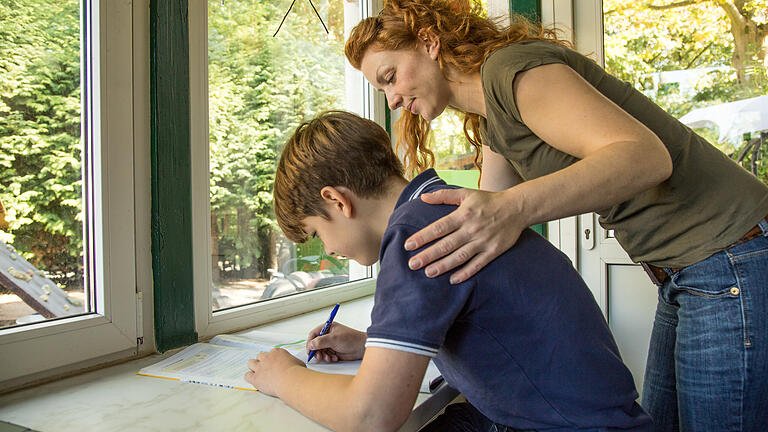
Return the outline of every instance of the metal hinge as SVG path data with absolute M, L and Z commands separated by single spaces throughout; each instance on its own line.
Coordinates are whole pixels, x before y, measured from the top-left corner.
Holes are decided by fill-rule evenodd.
M 136 326 L 137 344 L 137 348 L 144 343 L 143 332 L 143 311 L 142 292 L 138 290 L 137 286 L 136 299 Z

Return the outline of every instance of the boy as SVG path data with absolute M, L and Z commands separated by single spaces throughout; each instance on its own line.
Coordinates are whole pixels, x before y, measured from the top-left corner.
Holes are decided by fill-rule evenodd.
M 408 268 L 408 259 L 418 251 L 406 252 L 401 245 L 412 234 L 451 211 L 454 207 L 427 205 L 418 198 L 420 194 L 449 187 L 430 168 L 408 183 L 385 131 L 372 122 L 346 112 L 328 112 L 300 126 L 287 143 L 278 164 L 274 190 L 276 218 L 287 237 L 298 243 L 319 235 L 328 254 L 345 255 L 366 266 L 381 261 L 370 326 L 365 334 L 335 323 L 328 335 L 317 337 L 317 328 L 311 334 L 307 349 L 321 349 L 319 360 L 361 359 L 362 363 L 356 377 L 312 372 L 284 350 L 276 349 L 249 361 L 246 379 L 261 391 L 279 398 L 309 417 L 334 430 L 366 431 L 395 430 L 408 419 L 428 362 L 432 357 L 448 383 L 464 394 L 470 403 L 454 407 L 428 427 L 432 430 L 650 430 L 650 419 L 635 402 L 637 395 L 631 375 L 619 357 L 618 350 L 599 309 L 586 286 L 563 254 L 529 229 L 523 233 L 517 245 L 463 284 L 451 285 L 447 275 L 432 279 Z

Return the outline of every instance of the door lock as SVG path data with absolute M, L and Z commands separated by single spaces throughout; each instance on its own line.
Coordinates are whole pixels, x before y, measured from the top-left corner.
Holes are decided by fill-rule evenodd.
M 594 248 L 595 244 L 595 232 L 594 217 L 593 213 L 589 213 L 580 215 L 580 227 L 582 234 L 580 241 L 580 246 L 585 250 L 590 250 Z

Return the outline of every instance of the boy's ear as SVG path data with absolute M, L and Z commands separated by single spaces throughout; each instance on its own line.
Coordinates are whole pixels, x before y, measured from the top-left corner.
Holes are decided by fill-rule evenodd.
M 424 29 L 420 29 L 417 34 L 418 38 L 423 42 L 428 54 L 433 60 L 437 60 L 439 52 L 440 45 L 440 41 L 438 37 L 430 32 Z
M 326 186 L 321 189 L 320 193 L 325 203 L 331 210 L 340 212 L 344 217 L 349 218 L 353 217 L 354 211 L 352 202 L 353 192 L 344 187 L 338 187 Z

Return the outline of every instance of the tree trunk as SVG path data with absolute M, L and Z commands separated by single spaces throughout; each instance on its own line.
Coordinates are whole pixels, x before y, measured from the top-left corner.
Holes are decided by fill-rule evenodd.
M 753 14 L 745 5 L 750 2 L 743 0 L 678 0 L 662 5 L 645 4 L 649 9 L 662 10 L 689 6 L 698 3 L 710 1 L 722 8 L 730 22 L 730 31 L 734 39 L 734 50 L 732 58 L 732 66 L 736 71 L 738 84 L 751 89 L 758 89 L 768 81 L 766 74 L 768 67 L 768 61 L 765 57 L 768 53 L 768 25 L 758 23 L 752 20 Z
M 258 277 L 263 278 L 269 278 L 268 268 L 277 268 L 271 266 L 276 253 L 274 238 L 275 236 L 271 229 L 267 226 L 263 226 L 258 233 L 258 241 L 260 254 L 257 260 L 258 266 Z
M 210 241 L 211 265 L 212 265 L 211 272 L 212 281 L 216 283 L 220 281 L 219 256 L 219 250 L 218 246 L 219 234 L 217 218 L 214 212 L 211 212 L 210 217 L 211 234 Z
M 767 80 L 766 73 L 767 66 L 766 61 L 766 36 L 768 36 L 768 27 L 764 24 L 759 24 L 752 20 L 752 14 L 744 8 L 744 1 L 714 0 L 725 12 L 731 24 L 730 31 L 734 39 L 734 50 L 732 60 L 732 65 L 736 71 L 738 84 L 757 90 Z
M 9 224 L 6 220 L 5 215 L 6 213 L 1 200 L 0 203 L 0 230 L 4 230 L 8 229 Z

